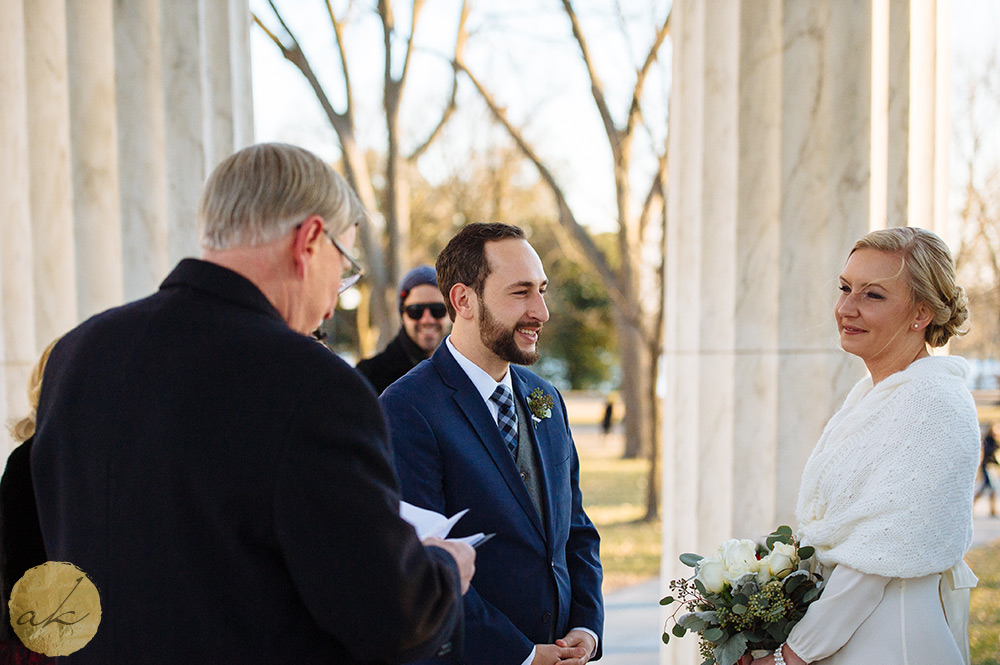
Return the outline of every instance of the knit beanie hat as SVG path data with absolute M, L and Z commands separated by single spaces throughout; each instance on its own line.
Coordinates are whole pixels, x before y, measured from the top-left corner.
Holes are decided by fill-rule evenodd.
M 414 287 L 425 284 L 431 285 L 437 287 L 436 271 L 431 265 L 420 265 L 410 270 L 403 278 L 400 284 L 399 291 L 399 305 L 402 309 L 403 302 Z

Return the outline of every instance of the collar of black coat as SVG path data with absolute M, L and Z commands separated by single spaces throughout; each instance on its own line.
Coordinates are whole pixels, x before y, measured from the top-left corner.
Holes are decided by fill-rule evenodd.
M 253 282 L 236 272 L 212 262 L 187 257 L 181 261 L 160 285 L 161 290 L 180 287 L 198 290 L 215 297 L 223 299 L 240 306 L 250 308 L 283 321 L 279 312 Z

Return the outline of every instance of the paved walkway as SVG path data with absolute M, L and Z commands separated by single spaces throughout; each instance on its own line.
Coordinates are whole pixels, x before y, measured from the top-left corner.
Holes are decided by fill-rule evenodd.
M 604 657 L 599 662 L 605 665 L 659 665 L 660 636 L 662 629 L 658 602 L 661 597 L 658 578 L 611 593 L 605 598 L 606 614 Z M 1000 539 L 1000 518 L 989 518 L 985 499 L 975 509 L 973 548 L 977 547 Z

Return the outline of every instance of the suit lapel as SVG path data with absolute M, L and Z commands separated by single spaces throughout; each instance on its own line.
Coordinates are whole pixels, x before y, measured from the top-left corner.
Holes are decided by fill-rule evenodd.
M 445 384 L 454 391 L 452 397 L 456 404 L 463 414 L 491 460 L 506 483 L 517 502 L 535 527 L 542 538 L 546 539 L 543 526 L 518 471 L 515 463 L 502 438 L 496 422 L 475 386 L 458 364 L 445 344 L 441 344 L 432 357 L 432 361 Z M 518 391 L 515 387 L 515 399 L 518 399 Z

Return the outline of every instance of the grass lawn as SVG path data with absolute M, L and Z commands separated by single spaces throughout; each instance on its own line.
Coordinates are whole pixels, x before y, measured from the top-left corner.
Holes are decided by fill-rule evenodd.
M 989 545 L 977 548 L 969 553 L 966 560 L 979 578 L 978 586 L 971 591 L 970 625 L 970 644 L 972 665 L 1000 665 L 1000 541 L 996 541 Z
M 584 496 L 585 509 L 601 535 L 601 556 L 604 572 L 604 588 L 605 593 L 658 576 L 660 567 L 661 537 L 660 522 L 640 522 L 645 513 L 645 506 L 648 466 L 647 460 L 621 460 L 619 446 L 584 445 L 580 447 L 581 467 L 580 485 Z

